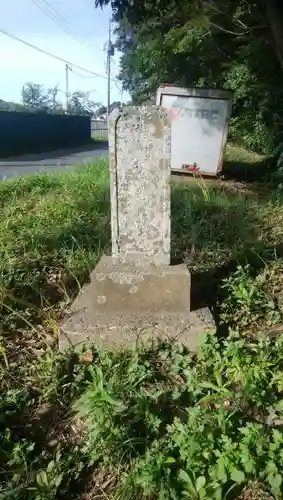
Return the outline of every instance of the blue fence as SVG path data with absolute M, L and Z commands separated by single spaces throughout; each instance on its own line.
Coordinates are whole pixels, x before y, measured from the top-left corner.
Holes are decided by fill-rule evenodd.
M 28 113 L 0 111 L 0 156 L 14 155 L 24 153 L 39 152 L 59 148 L 69 147 L 89 142 L 91 139 L 91 119 L 87 116 L 63 115 L 50 115 L 42 113 Z

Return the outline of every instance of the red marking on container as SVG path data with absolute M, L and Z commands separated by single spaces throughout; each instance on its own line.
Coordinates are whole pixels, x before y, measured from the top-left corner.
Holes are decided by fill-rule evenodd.
M 187 172 L 191 172 L 198 173 L 200 171 L 200 167 L 198 166 L 196 162 L 194 164 L 190 165 L 184 164 L 182 165 L 182 169 L 189 171 Z

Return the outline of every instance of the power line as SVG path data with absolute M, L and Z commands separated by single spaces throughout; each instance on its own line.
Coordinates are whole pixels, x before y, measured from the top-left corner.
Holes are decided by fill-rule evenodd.
M 87 73 L 100 78 L 107 79 L 107 76 L 99 73 L 94 72 L 74 63 L 70 61 L 38 47 L 6 31 L 1 28 L 0 29 L 0 33 L 1 33 L 35 50 L 61 62 L 65 64 L 67 64 Z M 113 79 L 110 80 L 114 81 Z
M 80 33 L 75 31 L 70 24 L 54 7 L 49 4 L 47 0 L 31 0 L 36 5 L 50 18 L 75 39 L 84 46 L 92 51 L 96 51 L 100 52 L 100 50 L 95 47 L 84 39 Z
M 86 48 L 92 51 L 100 51 L 91 44 L 85 40 L 82 35 L 74 30 L 70 24 L 53 6 L 49 4 L 47 0 L 30 0 L 41 10 L 52 20 L 73 38 Z
M 89 75 L 85 75 L 80 73 L 76 71 L 70 66 L 69 69 L 71 72 L 78 76 L 82 78 L 88 79 L 90 78 L 94 78 L 93 76 Z
M 121 93 L 123 93 L 123 87 L 120 88 L 115 80 L 114 79 L 114 83 L 116 87 L 119 91 Z

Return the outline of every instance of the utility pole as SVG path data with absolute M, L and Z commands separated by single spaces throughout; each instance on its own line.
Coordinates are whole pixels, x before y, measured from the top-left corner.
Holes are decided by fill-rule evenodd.
M 70 68 L 68 64 L 66 64 L 65 67 L 65 88 L 66 106 L 66 113 L 68 113 L 69 107 L 69 70 Z
M 111 58 L 114 54 L 114 46 L 112 45 L 111 38 L 111 19 L 109 19 L 109 32 L 108 36 L 107 53 L 107 104 L 107 115 L 111 114 L 110 113 L 111 99 Z

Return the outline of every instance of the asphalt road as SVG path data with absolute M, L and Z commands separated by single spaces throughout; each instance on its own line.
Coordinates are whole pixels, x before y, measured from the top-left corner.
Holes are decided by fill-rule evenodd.
M 51 152 L 32 155 L 26 155 L 0 160 L 0 180 L 3 180 L 21 175 L 24 175 L 38 172 L 60 170 L 68 169 L 76 165 L 90 162 L 95 158 L 104 157 L 108 155 L 108 145 L 103 143 L 72 149 L 59 150 Z

